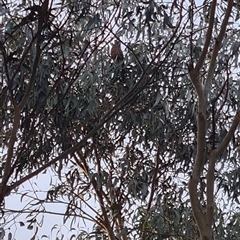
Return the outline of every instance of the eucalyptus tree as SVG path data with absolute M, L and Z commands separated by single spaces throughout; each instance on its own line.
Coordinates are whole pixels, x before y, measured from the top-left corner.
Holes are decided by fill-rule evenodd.
M 130 1 L 98 1 L 90 0 L 48 1 L 9 1 L 1 1 L 0 10 L 2 18 L 0 47 L 1 55 L 1 170 L 0 200 L 3 219 L 7 222 L 11 211 L 5 207 L 7 196 L 21 195 L 29 203 L 21 212 L 30 213 L 26 219 L 29 229 L 40 227 L 39 217 L 48 214 L 47 205 L 51 203 L 60 203 L 65 206 L 64 223 L 72 220 L 72 225 L 78 232 L 70 230 L 71 239 L 225 239 L 237 239 L 239 232 L 238 190 L 239 186 L 239 146 L 238 127 L 240 119 L 239 106 L 239 38 L 239 9 L 237 1 Z M 22 192 L 20 187 L 47 170 L 53 180 L 44 198 L 32 197 L 35 190 Z M 92 232 L 80 231 L 82 220 L 92 223 Z M 119 56 L 113 54 L 112 46 L 118 46 Z M 38 237 L 36 230 L 33 237 Z

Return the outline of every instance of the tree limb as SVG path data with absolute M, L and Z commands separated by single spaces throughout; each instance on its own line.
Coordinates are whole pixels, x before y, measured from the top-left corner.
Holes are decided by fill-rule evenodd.
M 195 71 L 198 72 L 199 72 L 202 67 L 208 51 L 208 47 L 209 47 L 212 36 L 212 32 L 214 23 L 214 18 L 216 6 L 216 0 L 213 0 L 211 4 L 210 15 L 209 20 L 209 24 L 208 29 L 206 34 L 206 38 L 203 49 L 200 56 L 195 68 Z
M 13 156 L 14 150 L 14 145 L 16 140 L 17 132 L 19 127 L 20 121 L 20 110 L 16 105 L 14 109 L 14 114 L 13 127 L 11 131 L 11 135 L 8 144 L 7 158 L 5 163 L 3 176 L 2 183 L 3 185 L 7 184 L 8 179 L 10 174 L 11 164 Z
M 209 165 L 207 175 L 207 207 L 206 224 L 210 227 L 211 227 L 213 222 L 214 204 L 214 182 L 215 178 L 214 176 L 215 166 L 216 162 L 219 157 L 226 149 L 229 144 L 229 143 L 233 136 L 235 131 L 237 128 L 240 122 L 240 110 L 238 110 L 234 118 L 231 126 L 228 132 L 223 140 L 219 146 L 210 153 L 209 160 Z
M 221 25 L 220 31 L 215 41 L 215 46 L 214 44 L 213 52 L 211 58 L 210 64 L 207 76 L 205 87 L 204 89 L 206 97 L 209 93 L 211 89 L 211 86 L 212 80 L 215 70 L 216 61 L 222 42 L 224 36 L 226 31 L 226 27 L 228 23 L 229 18 L 231 13 L 233 4 L 233 0 L 229 0 L 225 15 Z
M 231 126 L 228 132 L 219 146 L 214 150 L 213 150 L 215 155 L 218 157 L 223 153 L 229 144 L 229 143 L 233 136 L 240 122 L 240 110 L 239 108 L 234 118 Z

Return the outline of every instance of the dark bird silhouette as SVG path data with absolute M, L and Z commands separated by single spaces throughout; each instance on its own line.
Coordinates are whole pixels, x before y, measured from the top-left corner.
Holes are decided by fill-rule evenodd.
M 112 47 L 110 54 L 111 58 L 112 59 L 116 62 L 118 63 L 122 61 L 123 61 L 124 58 L 123 53 L 121 49 L 121 46 L 119 41 L 115 40 L 115 42 Z

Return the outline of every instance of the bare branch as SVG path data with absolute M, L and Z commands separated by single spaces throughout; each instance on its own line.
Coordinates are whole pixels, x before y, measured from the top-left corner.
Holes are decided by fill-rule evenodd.
M 219 146 L 214 150 L 213 151 L 217 158 L 218 157 L 225 151 L 225 150 L 229 144 L 229 143 L 234 135 L 235 131 L 237 128 L 240 122 L 240 110 L 239 108 L 234 118 L 231 126 L 228 132 L 223 140 Z
M 216 39 L 215 42 L 212 55 L 207 77 L 206 79 L 205 90 L 204 88 L 205 92 L 206 98 L 209 93 L 211 89 L 211 85 L 213 76 L 214 74 L 216 62 L 216 59 L 222 43 L 222 41 L 226 31 L 226 27 L 228 23 L 229 18 L 232 11 L 233 1 L 234 0 L 229 0 L 228 3 L 228 4 L 224 18 L 222 22 L 219 34 Z
M 210 153 L 209 160 L 209 165 L 207 175 L 207 211 L 206 218 L 207 224 L 208 226 L 212 226 L 213 222 L 214 204 L 214 184 L 215 176 L 214 178 L 215 165 L 218 158 L 226 149 L 229 144 L 229 143 L 233 136 L 235 131 L 237 128 L 240 122 L 240 110 L 238 110 L 234 118 L 231 126 L 228 132 L 220 145 Z
M 208 47 L 209 47 L 212 36 L 212 32 L 214 23 L 214 18 L 216 6 L 217 1 L 215 0 L 213 0 L 211 4 L 211 7 L 209 15 L 209 24 L 208 29 L 206 34 L 206 38 L 202 53 L 201 54 L 195 68 L 196 73 L 197 72 L 199 72 L 202 67 L 208 51 Z
M 200 204 L 197 187 L 200 179 L 200 175 L 202 171 L 205 160 L 205 148 L 206 142 L 205 138 L 206 126 L 206 115 L 201 113 L 198 113 L 198 122 L 197 127 L 198 131 L 197 140 L 197 152 L 193 169 L 192 174 L 189 180 L 189 191 L 191 204 L 193 211 L 194 217 L 196 221 L 199 228 L 199 229 L 203 229 L 205 228 L 205 224 L 204 215 L 200 206 Z
M 16 139 L 16 137 L 20 122 L 20 110 L 16 105 L 14 111 L 14 116 L 13 127 L 11 131 L 11 136 L 8 144 L 7 159 L 4 168 L 4 173 L 3 177 L 2 182 L 3 185 L 7 184 L 7 182 L 10 176 L 10 172 L 11 166 L 14 150 L 14 146 Z

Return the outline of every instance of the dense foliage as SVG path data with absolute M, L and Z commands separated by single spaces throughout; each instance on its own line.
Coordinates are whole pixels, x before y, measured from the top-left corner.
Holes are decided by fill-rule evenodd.
M 228 2 L 220 1 L 216 5 L 213 20 L 211 17 L 214 1 L 205 1 L 201 3 L 193 1 L 95 1 L 91 0 L 47 1 L 18 1 L 10 0 L 0 2 L 0 12 L 2 17 L 0 46 L 1 58 L 1 93 L 0 97 L 1 157 L 0 175 L 2 180 L 0 195 L 4 223 L 8 222 L 4 200 L 8 195 L 21 194 L 30 204 L 26 207 L 32 214 L 27 217 L 30 228 L 40 226 L 37 220 L 38 215 L 43 214 L 47 203 L 66 203 L 64 222 L 71 221 L 73 226 L 82 219 L 94 222 L 91 233 L 82 232 L 71 235 L 72 239 L 174 239 L 199 239 L 198 229 L 193 217 L 188 191 L 188 184 L 200 143 L 205 153 L 205 161 L 198 184 L 199 201 L 204 212 L 207 201 L 206 185 L 209 162 L 208 155 L 220 145 L 230 129 L 239 104 L 239 9 L 236 3 L 232 6 L 230 16 L 225 23 Z M 239 171 L 239 134 L 237 129 L 228 146 L 218 158 L 214 173 L 215 179 L 215 196 L 213 234 L 216 239 L 237 239 L 240 230 L 238 204 L 240 176 Z M 31 198 L 31 192 L 18 192 L 20 186 L 46 170 L 54 179 L 43 199 Z M 205 143 L 200 142 L 197 136 L 202 129 L 197 126 L 199 107 L 199 90 L 200 85 L 207 86 Z M 114 40 L 120 41 L 125 59 L 120 62 L 110 58 L 109 53 Z M 195 66 L 200 66 L 197 86 L 190 73 Z M 228 201 L 234 203 L 230 212 L 222 206 Z M 205 49 L 210 27 L 212 27 L 208 48 Z

